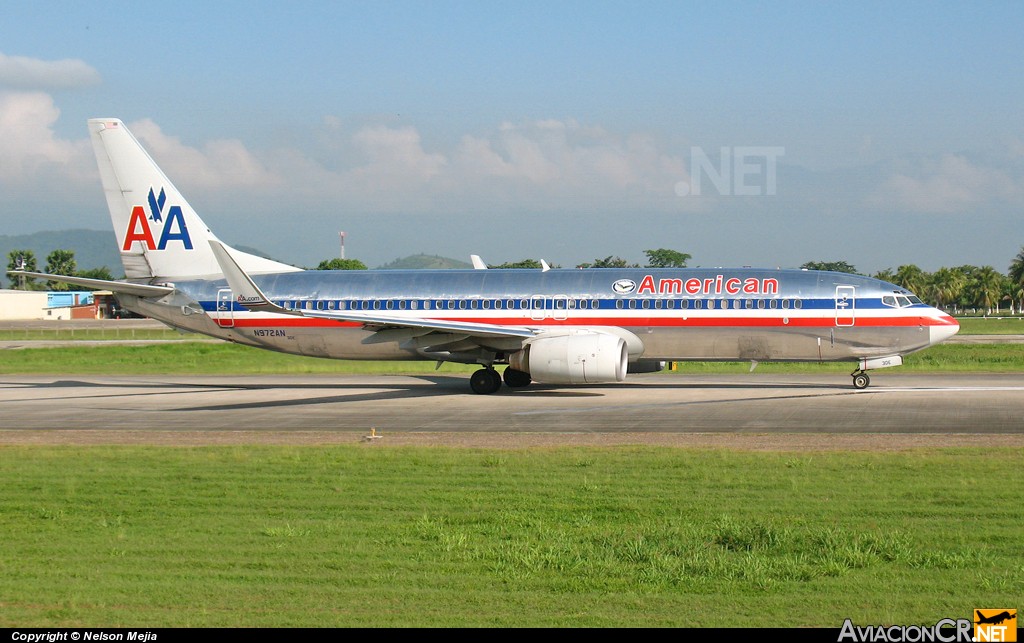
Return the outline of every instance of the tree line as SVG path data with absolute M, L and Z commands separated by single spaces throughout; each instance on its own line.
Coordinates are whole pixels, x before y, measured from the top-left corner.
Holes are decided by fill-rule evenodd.
M 887 268 L 869 276 L 903 287 L 916 295 L 929 304 L 955 314 L 1000 314 L 1004 309 L 1010 314 L 1024 312 L 1024 246 L 1011 263 L 1005 275 L 990 265 L 983 266 L 965 265 L 954 267 L 943 267 L 933 272 L 927 272 L 913 264 L 902 265 L 895 269 Z M 812 270 L 829 270 L 859 274 L 854 266 L 844 261 L 831 262 L 814 261 L 803 264 L 801 268 Z
M 73 250 L 57 249 L 48 254 L 43 272 L 56 275 L 75 276 L 98 279 L 110 280 L 114 279 L 110 270 L 106 267 L 83 270 L 78 270 Z M 35 290 L 64 291 L 77 288 L 69 284 L 53 281 L 40 282 L 35 278 L 13 276 L 10 288 L 18 290 Z M 39 272 L 37 259 L 33 250 L 11 250 L 8 255 L 8 270 L 22 270 L 34 272 Z

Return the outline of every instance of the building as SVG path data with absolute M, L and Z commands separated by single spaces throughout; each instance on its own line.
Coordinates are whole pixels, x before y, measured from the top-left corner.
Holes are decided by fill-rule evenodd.
M 115 316 L 111 313 L 116 309 L 116 302 L 110 292 L 72 291 L 34 291 L 0 290 L 0 320 L 49 320 L 94 319 Z

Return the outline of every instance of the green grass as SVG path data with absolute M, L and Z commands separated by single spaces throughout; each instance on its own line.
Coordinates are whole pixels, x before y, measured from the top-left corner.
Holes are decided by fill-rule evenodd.
M 435 372 L 434 362 L 389 362 L 330 360 L 283 354 L 228 343 L 177 342 L 170 344 L 135 346 L 115 345 L 20 349 L 0 352 L 0 374 L 326 374 L 349 373 L 374 374 L 419 374 Z M 990 344 L 966 345 L 944 344 L 907 356 L 904 365 L 892 372 L 1024 372 L 1024 344 Z M 850 372 L 853 363 L 766 363 L 758 365 L 757 373 L 815 373 Z M 679 362 L 678 373 L 746 373 L 749 369 L 749 363 Z M 444 364 L 440 372 L 467 373 L 478 367 L 470 365 Z
M 97 328 L 31 328 L 15 329 L 7 328 L 0 331 L 0 341 L 67 341 L 146 340 L 192 340 L 204 338 L 199 334 L 182 332 L 166 327 L 138 328 L 117 327 L 116 321 L 98 324 Z
M 957 320 L 961 327 L 960 334 L 973 335 L 996 334 L 1024 334 L 1024 317 L 1000 317 L 996 318 L 958 317 Z
M 351 445 L 330 447 L 215 447 L 193 448 L 74 447 L 0 447 L 0 627 L 235 627 L 542 626 L 839 627 L 846 617 L 859 624 L 936 622 L 940 618 L 968 618 L 975 607 L 1016 606 L 1024 580 L 1020 549 L 1021 450 L 923 450 L 895 453 L 750 453 L 660 448 L 571 448 L 497 451 Z

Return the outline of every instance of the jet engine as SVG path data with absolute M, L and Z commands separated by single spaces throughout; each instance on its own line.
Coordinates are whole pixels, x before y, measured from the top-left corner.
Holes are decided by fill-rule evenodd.
M 512 354 L 509 362 L 511 368 L 529 373 L 533 381 L 552 384 L 580 384 L 624 381 L 627 370 L 628 353 L 626 343 L 622 338 L 615 335 L 586 331 L 574 331 L 563 335 L 542 336 L 532 340 L 522 350 Z

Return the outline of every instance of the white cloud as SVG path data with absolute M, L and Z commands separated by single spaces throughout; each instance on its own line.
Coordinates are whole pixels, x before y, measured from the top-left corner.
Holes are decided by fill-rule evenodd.
M 448 161 L 442 154 L 424 152 L 419 133 L 413 127 L 393 128 L 377 126 L 361 129 L 354 137 L 353 141 L 368 158 L 369 162 L 352 170 L 352 178 L 358 181 L 368 190 L 376 192 L 397 189 L 413 188 L 432 179 L 442 172 Z
M 71 59 L 48 61 L 19 56 L 10 56 L 0 53 L 0 86 L 5 86 L 24 89 L 47 89 L 84 87 L 99 84 L 102 80 L 97 70 L 81 60 Z
M 892 174 L 869 200 L 874 205 L 887 206 L 916 212 L 946 214 L 958 213 L 973 209 L 982 204 L 1021 197 L 1021 191 L 1014 180 L 1003 170 L 976 166 L 962 156 L 946 153 L 939 160 L 926 163 L 923 169 L 917 173 L 902 172 Z
M 61 114 L 48 94 L 37 92 L 0 92 L 0 183 L 9 186 L 20 186 L 30 189 L 38 186 L 40 179 L 53 179 L 55 173 L 60 174 L 60 180 L 79 179 L 90 171 L 86 169 L 91 161 L 94 172 L 95 163 L 85 140 L 71 141 L 58 138 L 52 128 Z
M 238 140 L 212 140 L 199 149 L 183 144 L 179 138 L 165 134 L 158 125 L 148 118 L 129 124 L 129 128 L 147 147 L 152 157 L 174 183 L 178 186 L 177 178 L 191 186 L 206 188 L 252 187 L 279 185 L 280 179 L 268 170 L 263 163 Z

